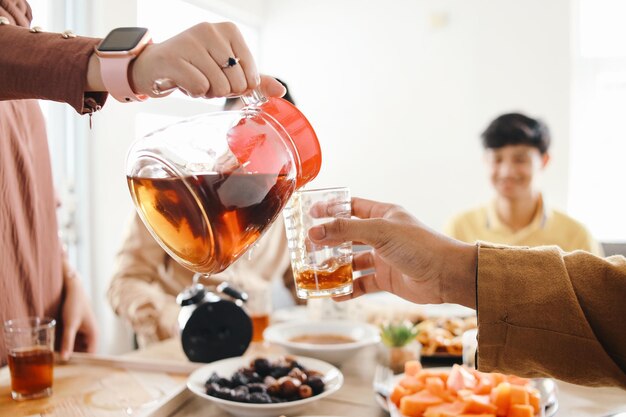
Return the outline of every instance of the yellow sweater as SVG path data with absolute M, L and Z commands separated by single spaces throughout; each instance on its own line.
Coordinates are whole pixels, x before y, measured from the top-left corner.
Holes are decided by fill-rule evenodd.
M 540 206 L 535 216 L 529 225 L 522 229 L 514 232 L 500 221 L 496 212 L 494 201 L 486 205 L 460 214 L 454 217 L 445 227 L 445 233 L 456 239 L 470 243 L 478 241 L 483 241 L 514 246 L 534 246 L 556 245 L 565 251 L 583 250 L 599 256 L 604 256 L 601 247 L 584 225 L 565 214 L 557 210 L 546 208 L 541 199 Z

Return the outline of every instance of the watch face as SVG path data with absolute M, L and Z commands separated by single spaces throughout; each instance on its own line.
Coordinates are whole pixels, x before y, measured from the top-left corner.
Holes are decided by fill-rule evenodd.
M 98 51 L 109 52 L 126 51 L 131 50 L 137 45 L 149 29 L 136 27 L 124 27 L 122 28 L 118 28 L 111 31 L 98 47 Z

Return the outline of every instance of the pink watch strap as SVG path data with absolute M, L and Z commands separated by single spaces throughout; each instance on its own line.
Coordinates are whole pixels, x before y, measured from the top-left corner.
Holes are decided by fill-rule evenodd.
M 117 100 L 122 102 L 144 101 L 149 97 L 146 95 L 139 95 L 134 93 L 128 81 L 128 66 L 131 60 L 136 57 L 132 55 L 127 56 L 111 57 L 110 56 L 104 57 L 99 56 L 99 60 L 101 69 L 101 76 L 104 84 L 110 94 Z

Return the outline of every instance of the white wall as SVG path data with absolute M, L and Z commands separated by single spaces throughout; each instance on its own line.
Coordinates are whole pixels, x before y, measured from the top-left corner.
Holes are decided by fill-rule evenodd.
M 324 163 L 317 185 L 348 185 L 358 195 L 402 204 L 433 227 L 441 227 L 447 218 L 460 209 L 482 202 L 491 195 L 483 168 L 479 134 L 489 121 L 499 113 L 516 110 L 542 117 L 551 127 L 554 139 L 553 162 L 546 175 L 545 188 L 551 203 L 564 208 L 567 193 L 570 60 L 569 56 L 570 6 L 568 1 L 518 0 L 418 0 L 340 0 L 271 0 L 263 37 L 262 70 L 287 80 L 299 105 L 312 122 L 322 144 Z
M 260 7 L 257 0 L 240 0 L 231 4 L 253 14 L 249 21 L 264 22 L 260 69 L 287 80 L 300 107 L 310 119 L 318 133 L 324 151 L 324 165 L 316 185 L 349 185 L 356 195 L 401 203 L 433 227 L 439 228 L 454 211 L 484 201 L 490 194 L 482 167 L 478 135 L 490 119 L 504 111 L 519 110 L 543 117 L 552 129 L 555 143 L 552 164 L 546 179 L 546 189 L 553 203 L 564 207 L 567 193 L 569 102 L 569 1 L 513 0 L 364 1 L 350 0 L 270 0 Z M 102 350 L 116 352 L 129 348 L 128 339 L 122 336 L 104 297 L 114 265 L 114 259 L 132 206 L 124 177 L 124 163 L 127 147 L 135 137 L 135 116 L 138 111 L 174 112 L 184 116 L 195 110 L 169 104 L 167 100 L 153 100 L 147 103 L 123 105 L 110 100 L 104 110 L 95 116 L 87 156 L 90 168 L 91 266 L 93 304 L 103 324 Z M 114 26 L 135 25 L 135 0 L 99 0 L 91 3 L 94 14 L 91 36 L 103 36 Z M 193 0 L 194 5 L 215 0 Z

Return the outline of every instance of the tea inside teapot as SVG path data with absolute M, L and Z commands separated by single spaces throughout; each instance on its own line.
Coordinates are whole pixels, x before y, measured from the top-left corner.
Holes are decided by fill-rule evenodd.
M 295 188 L 295 180 L 286 175 L 250 174 L 238 172 L 204 174 L 178 178 L 128 178 L 129 185 L 133 191 L 144 217 L 164 244 L 179 257 L 193 265 L 193 270 L 198 272 L 215 273 L 222 271 L 247 250 L 249 246 L 257 240 L 265 229 L 276 217 Z M 194 194 L 201 197 L 201 201 L 197 200 Z

